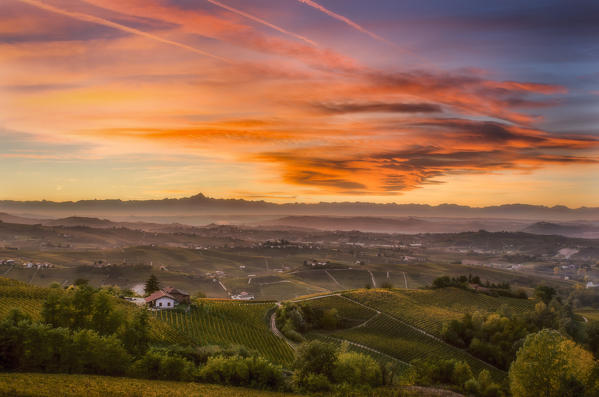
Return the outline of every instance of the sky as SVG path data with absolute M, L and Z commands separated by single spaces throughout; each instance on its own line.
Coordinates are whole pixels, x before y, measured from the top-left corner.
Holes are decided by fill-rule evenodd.
M 370 0 L 1 0 L 0 13 L 0 198 L 17 200 L 142 199 L 191 196 L 200 193 L 217 198 L 240 198 L 281 202 L 358 201 L 484 206 L 511 203 L 599 207 L 599 2 L 582 1 Z

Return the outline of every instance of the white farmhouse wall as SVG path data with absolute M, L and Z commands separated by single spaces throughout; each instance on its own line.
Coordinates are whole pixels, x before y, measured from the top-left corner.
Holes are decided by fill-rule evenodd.
M 155 300 L 155 307 L 159 309 L 165 309 L 174 308 L 176 302 L 175 300 L 168 297 L 162 297 Z

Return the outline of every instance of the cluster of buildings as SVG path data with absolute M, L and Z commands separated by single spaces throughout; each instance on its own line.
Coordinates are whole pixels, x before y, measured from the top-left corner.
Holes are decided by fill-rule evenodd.
M 0 265 L 13 266 L 19 265 L 20 266 L 27 269 L 47 269 L 56 267 L 53 264 L 45 262 L 21 262 L 14 259 L 2 259 L 4 260 L 0 260 Z

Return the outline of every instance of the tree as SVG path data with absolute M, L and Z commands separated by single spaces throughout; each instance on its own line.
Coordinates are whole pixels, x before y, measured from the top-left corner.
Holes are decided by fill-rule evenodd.
M 370 356 L 354 352 L 343 352 L 338 355 L 338 360 L 335 366 L 334 373 L 334 378 L 340 383 L 345 382 L 356 385 L 365 384 L 375 387 L 382 384 L 382 375 L 380 365 Z
M 590 351 L 593 353 L 596 358 L 599 358 L 599 321 L 591 321 L 587 323 L 586 331 L 587 333 L 587 338 Z
M 535 289 L 535 296 L 538 298 L 547 305 L 549 304 L 552 299 L 557 293 L 557 291 L 552 287 L 541 285 L 542 286 L 537 286 Z
M 537 333 L 528 335 L 525 340 L 524 345 L 519 349 L 516 359 L 512 364 L 509 371 L 510 390 L 514 397 L 563 397 L 563 392 L 570 385 L 580 385 L 584 387 L 590 383 L 595 366 L 591 353 L 583 349 L 572 341 L 563 337 L 558 331 L 545 329 Z
M 127 325 L 121 335 L 121 338 L 127 351 L 133 355 L 138 357 L 144 355 L 148 349 L 150 338 L 150 329 L 147 311 L 143 310 L 138 312 L 131 323 Z
M 159 281 L 155 275 L 151 273 L 151 275 L 145 284 L 145 291 L 146 295 L 149 295 L 156 291 L 160 290 L 160 285 Z
M 332 330 L 337 328 L 339 320 L 338 312 L 336 308 L 330 308 L 332 309 L 325 310 L 323 313 L 321 323 L 323 328 L 328 330 Z
M 334 345 L 316 340 L 304 344 L 298 349 L 295 363 L 296 373 L 301 382 L 309 373 L 323 375 L 330 379 L 332 379 L 333 372 L 337 358 L 337 352 Z
M 95 330 L 102 335 L 114 334 L 123 322 L 122 314 L 114 309 L 113 299 L 106 291 L 102 291 L 94 295 L 92 313 L 90 323 L 91 328 Z

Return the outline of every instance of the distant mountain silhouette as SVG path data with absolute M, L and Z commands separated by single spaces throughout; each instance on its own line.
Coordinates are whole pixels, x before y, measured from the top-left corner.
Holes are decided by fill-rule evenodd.
M 167 198 L 159 200 L 137 200 L 125 201 L 117 199 L 69 201 L 65 202 L 41 201 L 16 201 L 8 200 L 0 201 L 0 210 L 16 214 L 34 214 L 40 216 L 65 217 L 73 216 L 84 217 L 139 217 L 140 221 L 158 221 L 155 217 L 168 217 L 160 221 L 177 222 L 185 223 L 186 217 L 204 217 L 208 215 L 233 215 L 246 217 L 248 222 L 254 217 L 273 217 L 306 215 L 313 216 L 349 216 L 388 217 L 444 217 L 467 218 L 507 218 L 551 221 L 580 220 L 599 220 L 599 207 L 583 207 L 574 209 L 563 206 L 550 207 L 524 204 L 511 204 L 483 207 L 472 207 L 453 204 L 444 204 L 433 206 L 425 204 L 380 204 L 364 202 L 334 202 L 278 204 L 264 201 L 252 201 L 241 199 L 218 199 L 207 197 L 201 193 L 191 197 L 176 199 Z M 210 217 L 212 222 L 219 217 Z

